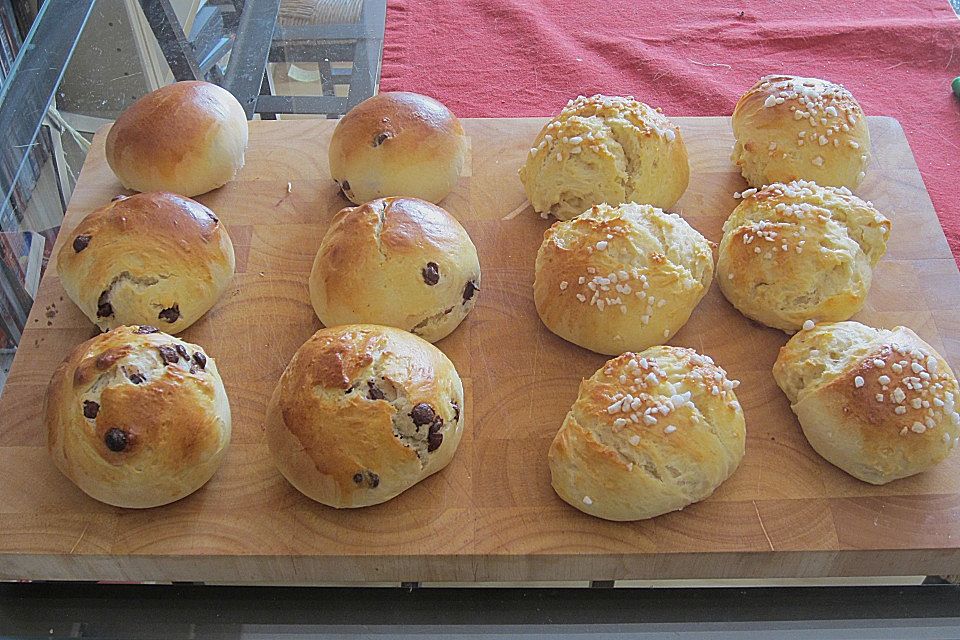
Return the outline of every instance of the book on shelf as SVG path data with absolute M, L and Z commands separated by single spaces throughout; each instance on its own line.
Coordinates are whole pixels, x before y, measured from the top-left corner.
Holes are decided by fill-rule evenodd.
M 23 305 L 25 301 L 30 302 L 36 295 L 45 262 L 45 255 L 49 256 L 47 239 L 44 233 L 29 231 L 0 232 L 0 277 L 4 278 L 0 286 L 0 352 L 14 349 L 24 328 L 28 306 Z

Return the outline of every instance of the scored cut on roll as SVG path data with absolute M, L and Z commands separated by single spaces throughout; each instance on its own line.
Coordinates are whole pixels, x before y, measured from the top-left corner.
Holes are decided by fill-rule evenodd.
M 231 414 L 227 396 L 215 362 L 202 348 L 160 332 L 155 326 L 122 326 L 86 341 L 73 350 L 54 372 L 44 401 L 48 451 L 58 469 L 89 496 L 111 505 L 132 508 L 149 508 L 176 501 L 196 491 L 212 477 L 222 461 L 231 437 Z
M 296 352 L 278 382 L 267 409 L 266 437 L 273 459 L 283 476 L 298 490 L 315 501 L 337 508 L 360 507 L 383 503 L 447 466 L 453 457 L 462 434 L 465 417 L 463 385 L 453 364 L 437 347 L 410 333 L 391 327 L 360 324 L 321 329 Z
M 960 390 L 955 376 L 945 359 L 911 330 L 901 326 L 891 330 L 877 329 L 855 322 L 809 323 L 781 349 L 773 369 L 774 378 L 789 400 L 807 439 L 816 452 L 829 462 L 857 478 L 873 484 L 882 484 L 926 471 L 946 458 L 960 441 Z
M 811 182 L 796 181 L 785 184 L 777 183 L 758 189 L 749 189 L 740 194 L 742 201 L 725 221 L 718 254 L 717 281 L 724 295 L 743 315 L 769 326 L 789 332 L 799 330 L 806 320 L 831 321 L 846 320 L 863 307 L 873 279 L 873 269 L 885 253 L 892 223 L 870 203 L 862 200 L 845 188 L 823 187 Z
M 466 231 L 455 218 L 439 206 L 415 198 L 383 198 L 356 207 L 343 209 L 337 214 L 322 241 L 314 262 L 309 279 L 311 301 L 318 316 L 325 326 L 359 323 L 390 325 L 411 332 L 431 342 L 440 340 L 455 330 L 476 304 L 481 285 L 481 271 L 476 248 Z
M 667 341 L 684 325 L 709 288 L 714 268 L 711 244 L 677 214 L 668 214 L 652 206 L 629 203 L 618 206 L 598 205 L 573 219 L 555 223 L 545 233 L 535 264 L 534 299 L 538 314 L 548 329 L 568 341 L 596 352 L 613 355 L 629 350 L 638 351 Z
M 518 174 L 534 210 L 544 217 L 550 214 L 561 220 L 567 220 L 598 204 L 605 203 L 613 205 L 629 202 L 646 203 L 662 209 L 672 208 L 685 191 L 689 181 L 689 167 L 686 149 L 679 128 L 667 119 L 660 111 L 630 97 L 597 95 L 588 98 L 581 96 L 568 102 L 561 112 L 540 131 Z
M 625 521 L 650 518 L 686 507 L 709 496 L 735 471 L 744 455 L 746 434 L 744 415 L 734 390 L 740 383 L 727 377 L 726 373 L 710 357 L 682 347 L 656 346 L 639 353 L 628 352 L 610 360 L 592 376 L 582 382 L 576 400 L 551 445 L 548 456 L 553 488 L 565 502 L 590 515 L 610 520 Z
M 826 80 L 786 75 L 770 75 L 762 78 L 739 99 L 732 117 L 733 132 L 736 139 L 732 159 L 750 185 L 756 187 L 778 182 L 809 180 L 825 186 L 844 186 L 855 190 L 865 177 L 870 153 L 870 138 L 866 117 L 860 105 L 849 91 L 842 86 Z

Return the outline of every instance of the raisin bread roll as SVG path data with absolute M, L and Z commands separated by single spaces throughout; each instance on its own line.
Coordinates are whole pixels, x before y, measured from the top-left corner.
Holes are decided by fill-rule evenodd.
M 548 459 L 554 489 L 563 500 L 585 513 L 608 520 L 625 521 L 650 518 L 677 510 L 707 497 L 736 470 L 744 455 L 746 434 L 744 415 L 734 390 L 740 383 L 727 378 L 726 373 L 708 357 L 686 348 L 657 346 L 637 354 L 629 352 L 612 359 L 581 385 L 578 398 L 566 417 L 549 450 Z
M 462 383 L 453 364 L 439 349 L 414 335 L 394 328 L 374 325 L 349 325 L 317 331 L 295 354 L 283 374 L 269 402 L 266 421 L 267 442 L 278 469 L 293 486 L 315 501 L 337 508 L 367 506 L 385 502 L 443 468 L 451 461 L 459 442 L 464 422 L 464 399 Z
M 248 125 L 243 108 L 230 92 L 214 84 L 200 81 L 183 81 L 162 87 L 143 96 L 121 114 L 108 133 L 105 152 L 108 163 L 125 188 L 141 192 L 168 191 L 191 197 L 213 190 L 232 180 L 244 163 L 244 155 L 248 140 Z
M 885 253 L 891 223 L 870 204 L 855 196 L 846 188 L 823 187 L 811 182 L 799 181 L 743 191 L 741 203 L 724 223 L 717 268 L 718 282 L 726 298 L 747 317 L 787 332 L 795 332 L 809 319 L 820 321 L 846 320 L 862 308 L 871 285 L 873 269 Z
M 45 420 L 48 434 L 47 446 L 57 468 L 89 496 L 111 505 L 132 508 L 146 508 L 167 504 L 193 493 L 209 480 L 220 465 L 231 437 L 231 414 L 227 396 L 214 360 L 196 345 L 186 343 L 149 326 L 125 326 L 97 336 L 78 346 L 55 371 L 46 394 Z
M 765 76 L 738 101 L 732 117 L 732 125 L 736 140 L 732 158 L 749 184 L 758 188 L 767 184 L 804 179 L 823 185 L 855 189 L 864 179 L 870 151 L 870 139 L 866 118 L 861 107 L 849 91 L 841 86 L 825 80 L 784 75 Z
M 480 267 L 475 246 L 461 224 L 442 208 L 422 200 L 410 198 L 384 198 L 353 208 L 345 208 L 337 214 L 320 245 L 309 280 L 311 301 L 318 316 L 325 326 L 358 323 L 372 323 L 392 326 L 409 331 L 431 342 L 439 341 L 455 329 L 475 305 L 480 286 Z
M 877 485 L 920 473 L 943 461 L 960 442 L 960 391 L 956 377 L 945 359 L 906 326 L 884 331 L 849 321 L 833 323 L 809 324 L 782 348 L 773 370 L 775 379 L 788 398 L 804 433 L 814 450 L 829 462 L 862 481 Z
M 598 205 L 572 220 L 557 222 L 546 231 L 535 264 L 534 298 L 539 317 L 552 332 L 573 343 L 599 353 L 610 354 L 641 350 L 667 341 L 687 322 L 693 310 L 706 293 L 712 280 L 713 258 L 711 244 L 678 215 L 666 213 L 652 206 L 629 203 L 614 207 L 604 204 Z
M 631 98 L 595 95 L 589 98 L 581 96 L 570 102 L 538 135 L 519 174 L 532 207 L 544 217 L 550 214 L 561 220 L 568 220 L 597 204 L 606 203 L 613 205 L 629 202 L 645 203 L 667 210 L 679 200 L 688 185 L 689 169 L 687 154 L 679 129 L 659 111 Z
M 233 246 L 225 228 L 211 210 L 197 202 L 171 193 L 158 192 L 117 197 L 110 203 L 86 216 L 60 246 L 57 261 L 57 270 L 66 294 L 103 331 L 127 324 L 155 324 L 168 333 L 179 333 L 191 325 L 214 305 L 230 283 L 236 265 Z
M 349 200 L 358 205 L 373 199 L 389 196 L 407 196 L 438 203 L 449 194 L 456 185 L 466 160 L 467 140 L 460 122 L 448 108 L 433 98 L 409 92 L 383 92 L 367 99 L 351 109 L 337 124 L 328 150 L 331 175 Z

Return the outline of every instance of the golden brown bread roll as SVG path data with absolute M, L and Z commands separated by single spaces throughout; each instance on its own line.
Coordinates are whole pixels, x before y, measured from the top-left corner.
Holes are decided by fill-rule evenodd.
M 410 198 L 384 198 L 353 208 L 343 209 L 336 215 L 319 248 L 309 279 L 311 300 L 318 316 L 325 326 L 358 323 L 384 324 L 409 331 L 431 342 L 438 341 L 453 331 L 475 305 L 480 287 L 480 267 L 475 246 L 461 224 L 442 208 L 422 200 Z
M 744 415 L 734 392 L 737 385 L 712 359 L 687 348 L 656 346 L 638 354 L 627 352 L 611 360 L 580 386 L 579 395 L 550 447 L 548 458 L 554 490 L 564 501 L 592 516 L 619 521 L 646 519 L 674 511 L 707 497 L 734 472 L 743 457 L 746 437 Z
M 960 440 L 959 390 L 957 380 L 945 359 L 906 326 L 883 331 L 850 321 L 818 324 L 809 323 L 782 348 L 773 370 L 775 379 L 788 398 L 809 443 L 825 459 L 858 479 L 874 484 L 882 484 L 925 471 L 945 459 Z
M 314 500 L 336 508 L 369 506 L 389 500 L 430 475 L 443 469 L 452 459 L 460 439 L 465 418 L 462 383 L 453 364 L 439 349 L 414 335 L 394 328 L 374 325 L 348 325 L 318 331 L 298 350 L 282 375 L 269 403 L 266 424 L 267 442 L 279 470 L 294 487 Z
M 631 98 L 595 95 L 589 98 L 581 96 L 570 102 L 538 135 L 519 174 L 528 198 L 536 211 L 545 217 L 550 213 L 561 220 L 567 220 L 598 204 L 645 203 L 664 209 L 671 208 L 683 194 L 688 184 L 689 170 L 687 154 L 679 129 L 659 111 Z
M 844 186 L 854 190 L 864 178 L 870 152 L 870 139 L 866 118 L 859 104 L 847 89 L 825 80 L 784 75 L 765 76 L 739 99 L 733 114 L 732 123 L 736 141 L 732 158 L 749 184 L 758 188 L 767 184 L 804 179 L 828 186 Z
M 466 160 L 467 140 L 459 120 L 440 102 L 430 97 L 408 92 L 384 92 L 367 99 L 353 108 L 338 122 L 329 146 L 329 161 L 331 174 L 347 198 L 356 204 L 388 196 L 408 196 L 436 203 L 445 198 L 456 185 Z
M 227 397 L 215 363 L 200 347 L 180 340 L 149 326 L 123 326 L 95 337 L 78 346 L 56 370 L 49 384 L 45 408 L 49 451 L 57 468 L 89 496 L 111 505 L 132 508 L 154 507 L 176 501 L 197 490 L 213 476 L 221 461 L 231 437 L 231 415 Z
M 772 184 L 759 190 L 751 189 L 740 194 L 743 199 L 724 224 L 717 266 L 717 280 L 726 298 L 746 316 L 770 326 L 789 332 L 797 331 L 806 320 L 825 321 L 846 320 L 862 308 L 871 285 L 873 268 L 885 253 L 891 223 L 870 204 L 853 195 L 846 188 L 822 187 L 810 182 L 799 181 L 786 184 Z
M 225 229 L 213 212 L 198 202 L 170 193 L 156 192 L 117 197 L 110 203 L 86 216 L 59 248 L 57 270 L 67 295 L 102 331 L 126 324 L 156 324 L 169 333 L 179 333 L 191 325 L 214 305 L 229 284 L 235 270 L 235 258 L 232 243 Z
M 668 214 L 651 206 L 628 203 L 617 207 L 598 205 L 572 220 L 557 222 L 547 230 L 537 256 L 534 295 L 537 311 L 547 328 L 568 341 L 599 353 L 616 354 L 629 350 L 640 351 L 652 345 L 665 342 L 684 325 L 710 286 L 713 272 L 713 257 L 710 243 L 677 214 Z
M 190 197 L 205 193 L 221 186 L 233 179 L 244 163 L 244 154 L 248 139 L 248 126 L 243 108 L 230 92 L 214 84 L 197 81 L 183 81 L 162 87 L 143 96 L 123 112 L 109 131 L 106 142 L 106 160 L 125 188 L 141 192 L 156 191 L 169 191 Z

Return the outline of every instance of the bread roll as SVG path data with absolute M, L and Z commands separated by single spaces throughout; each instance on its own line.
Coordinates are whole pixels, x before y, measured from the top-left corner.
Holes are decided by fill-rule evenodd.
M 554 490 L 564 501 L 586 513 L 603 519 L 622 521 L 644 519 L 681 509 L 708 496 L 734 472 L 743 457 L 746 437 L 744 415 L 734 392 L 739 383 L 726 377 L 726 373 L 708 357 L 686 348 L 657 346 L 638 354 L 627 352 L 611 360 L 580 386 L 579 395 L 550 447 L 548 458 Z
M 907 327 L 896 327 L 892 330 L 875 329 L 856 322 L 809 324 L 782 348 L 773 370 L 775 379 L 788 398 L 808 441 L 823 458 L 858 479 L 877 485 L 923 472 L 945 459 L 960 440 L 959 390 L 957 379 L 944 358 Z
M 196 491 L 210 479 L 220 464 L 231 437 L 231 413 L 226 394 L 214 360 L 199 347 L 182 341 L 148 326 L 123 326 L 95 337 L 78 346 L 55 371 L 46 396 L 45 419 L 48 435 L 47 447 L 57 468 L 89 496 L 111 505 L 132 508 L 148 508 L 176 501 Z
M 480 287 L 480 267 L 475 246 L 460 223 L 443 209 L 426 201 L 409 198 L 384 198 L 338 212 L 322 241 L 309 279 L 311 299 L 316 313 L 325 326 L 358 323 L 372 323 L 392 326 L 409 331 L 431 342 L 442 339 L 458 326 L 475 304 Z
M 864 178 L 870 152 L 870 139 L 866 118 L 860 106 L 849 91 L 841 86 L 825 80 L 783 75 L 762 77 L 737 103 L 732 119 L 735 143 L 732 159 L 750 185 L 758 188 L 767 184 L 804 179 L 828 186 L 843 186 L 854 190 Z
M 439 349 L 414 335 L 394 328 L 372 325 L 348 325 L 318 331 L 298 350 L 282 375 L 270 401 L 266 421 L 267 444 L 280 471 L 293 486 L 313 500 L 336 508 L 369 506 L 389 500 L 449 464 L 457 448 L 465 419 L 462 383 L 453 364 Z
M 86 216 L 60 246 L 57 262 L 57 270 L 67 295 L 102 331 L 126 324 L 155 324 L 169 333 L 179 333 L 191 325 L 214 305 L 229 284 L 235 269 L 234 249 L 226 230 L 212 211 L 195 201 L 171 193 L 156 192 L 120 197 Z
M 230 92 L 214 84 L 197 81 L 183 81 L 162 87 L 143 96 L 123 112 L 109 131 L 106 142 L 106 160 L 125 188 L 141 192 L 168 191 L 191 197 L 213 190 L 232 180 L 244 163 L 244 154 L 248 140 L 248 126 L 243 108 Z
M 870 204 L 853 195 L 845 188 L 822 187 L 810 182 L 799 181 L 743 191 L 743 200 L 724 224 L 717 268 L 719 285 L 726 298 L 745 315 L 764 324 L 789 332 L 797 331 L 806 320 L 827 321 L 846 320 L 863 307 L 872 279 L 872 269 L 885 253 L 891 223 Z
M 547 230 L 537 256 L 534 289 L 535 304 L 541 319 L 552 332 L 575 344 L 603 354 L 618 354 L 628 350 L 637 351 L 665 342 L 683 326 L 709 287 L 713 272 L 713 257 L 710 243 L 677 214 L 668 214 L 651 206 L 628 203 L 616 207 L 600 204 L 571 220 L 556 223 Z
M 409 196 L 437 203 L 447 196 L 456 185 L 466 160 L 467 140 L 459 120 L 440 102 L 430 97 L 408 92 L 384 92 L 367 99 L 353 108 L 338 122 L 329 146 L 329 162 L 331 174 L 347 198 L 356 204 L 387 196 Z
M 659 111 L 631 98 L 595 95 L 571 100 L 558 116 L 545 126 L 537 137 L 519 174 L 527 195 L 534 209 L 545 217 L 550 214 L 561 220 L 568 220 L 597 204 L 606 203 L 614 205 L 627 202 L 646 203 L 664 209 L 672 208 L 688 186 L 689 170 L 687 154 L 679 129 Z

